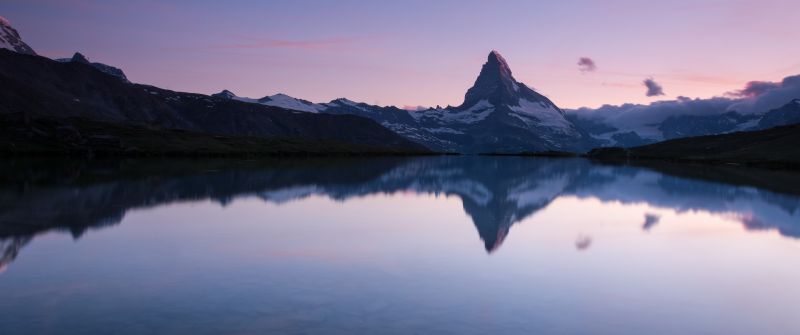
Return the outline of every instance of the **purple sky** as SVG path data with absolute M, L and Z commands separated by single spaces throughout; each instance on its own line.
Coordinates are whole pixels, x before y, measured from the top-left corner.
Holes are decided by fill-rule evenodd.
M 10 20 L 28 43 L 43 56 L 66 57 L 79 50 L 92 60 L 121 67 L 132 81 L 182 91 L 212 93 L 228 88 L 241 96 L 260 97 L 280 92 L 318 102 L 344 97 L 373 104 L 405 106 L 459 105 L 490 50 L 497 49 L 508 60 L 516 78 L 542 92 L 564 108 L 631 102 L 644 103 L 683 96 L 708 97 L 743 88 L 747 81 L 780 81 L 783 77 L 800 73 L 800 41 L 795 27 L 800 11 L 800 0 L 750 1 L 712 1 L 684 0 L 658 1 L 325 1 L 87 0 L 5 0 L 0 3 L 0 15 Z M 649 77 L 663 87 L 665 95 L 648 97 L 643 81 Z M 596 68 L 589 67 L 582 57 L 591 58 Z

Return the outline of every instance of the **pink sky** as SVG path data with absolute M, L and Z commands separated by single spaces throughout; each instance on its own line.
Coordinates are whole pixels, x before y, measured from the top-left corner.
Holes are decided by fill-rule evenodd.
M 564 108 L 631 102 L 643 103 L 680 96 L 709 97 L 742 88 L 748 80 L 775 81 L 800 72 L 800 46 L 793 25 L 800 10 L 799 1 L 557 1 L 337 1 L 173 1 L 67 0 L 13 0 L 0 3 L 0 16 L 7 17 L 36 51 L 50 57 L 66 57 L 79 50 L 91 59 L 123 68 L 132 81 L 183 91 L 213 93 L 227 88 L 242 96 L 259 97 L 280 92 L 318 102 L 343 97 L 372 104 L 406 106 L 459 105 L 490 50 L 499 50 L 510 64 L 516 78 L 542 92 Z M 665 96 L 646 97 L 642 80 L 651 77 L 664 87 Z M 582 56 L 595 60 L 597 70 L 581 72 L 577 63 Z

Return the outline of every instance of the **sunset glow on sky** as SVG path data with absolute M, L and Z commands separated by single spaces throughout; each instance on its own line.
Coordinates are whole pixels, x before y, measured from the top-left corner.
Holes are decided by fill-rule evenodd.
M 68 57 L 78 50 L 94 61 L 121 67 L 132 81 L 182 91 L 211 94 L 227 88 L 240 96 L 259 97 L 280 92 L 320 103 L 341 97 L 372 104 L 406 106 L 458 105 L 475 79 L 490 49 L 499 50 L 507 59 L 516 78 L 534 88 L 563 108 L 596 107 L 603 104 L 644 103 L 683 96 L 707 98 L 742 88 L 749 81 L 778 81 L 789 75 L 800 74 L 800 44 L 794 26 L 800 12 L 800 1 L 784 0 L 750 1 L 438 1 L 242 1 L 176 0 L 172 1 L 70 0 L 12 0 L 0 2 L 0 16 L 8 18 L 26 42 L 40 54 L 50 57 Z M 665 95 L 648 97 L 642 81 L 651 77 L 663 87 Z M 594 60 L 595 70 L 578 66 L 582 56 Z

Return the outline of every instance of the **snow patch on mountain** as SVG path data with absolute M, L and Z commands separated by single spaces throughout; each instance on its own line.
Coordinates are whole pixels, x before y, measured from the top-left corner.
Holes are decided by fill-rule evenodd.
M 474 123 L 483 120 L 496 110 L 494 107 L 488 100 L 481 100 L 471 107 L 461 111 L 451 111 L 443 114 L 444 121 L 449 122 L 470 123 Z
M 125 82 L 129 82 L 126 76 L 122 70 L 113 66 L 97 62 L 90 62 L 84 55 L 77 51 L 71 58 L 65 58 L 55 59 L 56 61 L 64 63 L 70 63 L 68 62 L 79 63 L 89 65 L 102 72 L 107 74 L 118 78 Z
M 313 113 L 318 113 L 328 108 L 321 104 L 312 103 L 291 97 L 285 94 L 280 93 L 258 100 L 260 104 L 294 110 Z
M 576 132 L 573 124 L 566 119 L 564 112 L 554 106 L 541 101 L 539 102 L 533 102 L 526 99 L 521 99 L 518 106 L 508 106 L 512 111 L 526 117 L 523 121 L 530 126 L 535 126 L 537 125 L 552 128 L 566 134 L 571 134 Z M 530 120 L 531 117 L 536 120 Z
M 11 25 L 10 21 L 0 16 L 0 48 L 5 49 L 24 54 L 36 55 L 33 49 L 22 40 L 19 34 Z

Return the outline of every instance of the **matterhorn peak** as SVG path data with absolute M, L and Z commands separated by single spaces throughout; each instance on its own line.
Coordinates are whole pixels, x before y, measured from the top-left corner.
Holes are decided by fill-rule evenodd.
M 18 32 L 11 26 L 10 21 L 0 16 L 0 49 L 7 49 L 19 53 L 32 55 L 36 54 L 33 49 L 24 42 L 22 40 Z
M 551 102 L 525 85 L 516 81 L 512 75 L 512 72 L 505 58 L 496 50 L 492 50 L 489 54 L 486 62 L 482 67 L 481 71 L 472 88 L 467 91 L 464 102 L 460 108 L 468 108 L 475 105 L 483 100 L 495 106 L 501 105 L 518 106 L 520 99 L 523 99 L 534 102 L 544 101 L 547 105 L 553 105 Z
M 489 55 L 487 59 L 487 64 L 492 64 L 492 67 L 496 66 L 496 68 L 501 76 L 507 77 L 513 81 L 514 80 L 507 62 L 499 52 L 495 50 L 492 50 Z

